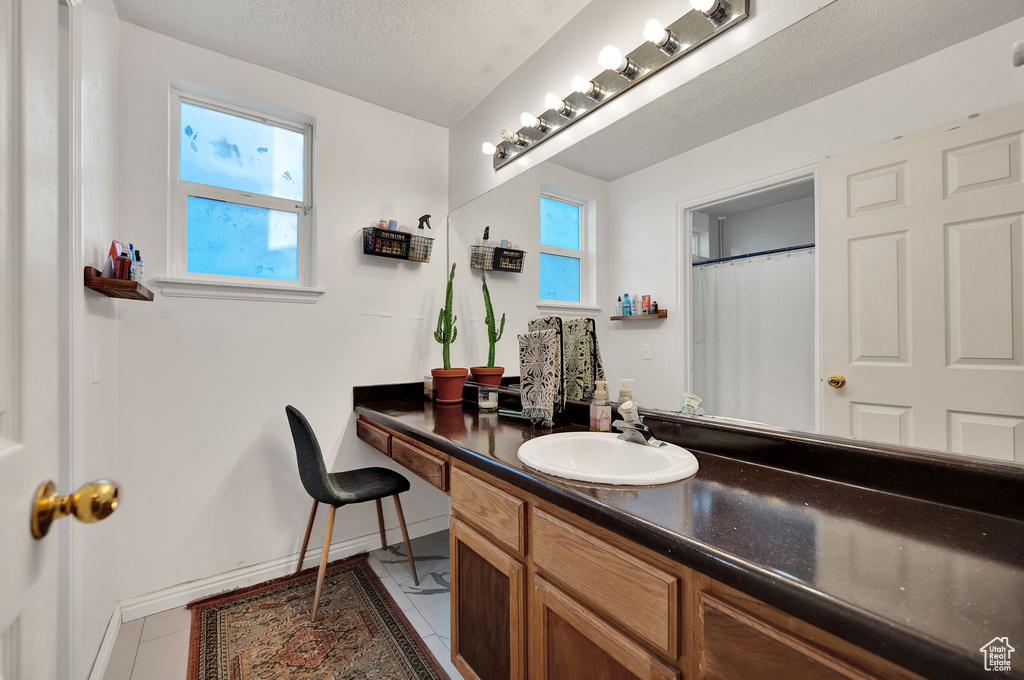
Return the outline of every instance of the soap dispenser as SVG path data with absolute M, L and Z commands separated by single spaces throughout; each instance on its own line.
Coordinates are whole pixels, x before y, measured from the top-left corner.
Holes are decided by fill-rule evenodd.
M 635 379 L 623 378 L 621 381 L 621 385 L 618 398 L 618 403 L 620 404 L 631 400 L 635 403 L 636 401 L 633 396 L 631 386 Z
M 611 407 L 609 403 L 609 395 L 607 389 L 607 381 L 602 380 L 595 381 L 595 387 L 596 387 L 590 407 L 590 428 L 593 431 L 604 432 L 611 432 Z

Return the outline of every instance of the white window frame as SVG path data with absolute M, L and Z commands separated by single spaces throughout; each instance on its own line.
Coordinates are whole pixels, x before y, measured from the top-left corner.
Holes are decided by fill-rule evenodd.
M 570 301 L 541 298 L 537 302 L 538 307 L 578 309 L 591 309 L 589 285 L 590 254 L 588 247 L 588 202 L 548 190 L 543 190 L 539 193 L 538 204 L 538 252 L 553 255 L 578 259 L 580 263 L 580 301 Z M 540 205 L 539 198 L 545 198 L 576 206 L 579 210 L 580 219 L 579 226 L 579 249 L 577 250 L 546 245 L 540 242 L 540 226 L 539 221 Z M 538 295 L 541 289 L 539 259 L 538 254 Z
M 235 103 L 236 98 L 226 95 L 219 99 L 172 87 L 170 91 L 169 132 L 169 176 L 168 275 L 157 280 L 164 295 L 184 297 L 201 297 L 315 303 L 325 290 L 316 287 L 316 245 L 313 160 L 314 148 L 314 125 L 310 122 L 289 119 L 260 110 L 255 102 Z M 182 102 L 297 132 L 304 135 L 304 195 L 303 202 L 187 181 L 180 180 L 180 142 L 181 128 L 180 113 Z M 189 272 L 187 260 L 187 203 L 190 196 L 222 201 L 235 204 L 295 213 L 298 217 L 298 278 L 294 281 L 266 278 Z

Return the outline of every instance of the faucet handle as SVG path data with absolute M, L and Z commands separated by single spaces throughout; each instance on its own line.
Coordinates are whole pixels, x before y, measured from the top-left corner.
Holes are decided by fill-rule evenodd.
M 639 417 L 638 410 L 636 404 L 633 400 L 628 400 L 618 405 L 618 411 L 626 421 L 631 423 L 636 421 Z

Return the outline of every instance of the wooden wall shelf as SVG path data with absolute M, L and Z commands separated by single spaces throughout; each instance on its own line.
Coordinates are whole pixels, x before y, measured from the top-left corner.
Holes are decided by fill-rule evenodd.
M 126 299 L 150 301 L 154 300 L 154 293 L 138 282 L 100 277 L 99 271 L 93 267 L 86 266 L 84 272 L 84 286 L 108 297 Z
M 650 319 L 663 319 L 668 317 L 667 309 L 661 309 L 655 314 L 647 314 L 623 316 L 611 316 L 609 320 L 616 321 L 649 320 Z

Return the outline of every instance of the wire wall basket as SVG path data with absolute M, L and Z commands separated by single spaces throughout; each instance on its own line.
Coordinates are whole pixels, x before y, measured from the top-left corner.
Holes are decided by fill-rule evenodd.
M 369 255 L 418 262 L 429 262 L 432 250 L 433 238 L 392 230 L 382 229 L 374 227 L 367 227 L 363 230 L 363 253 Z
M 471 268 L 522 273 L 526 252 L 521 250 L 497 247 L 473 245 L 471 249 Z

